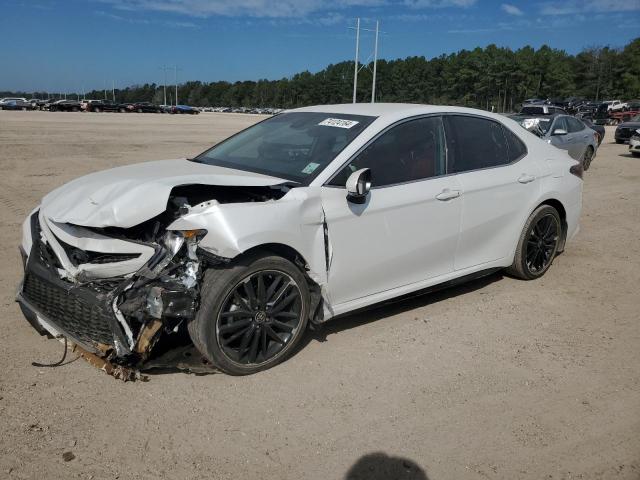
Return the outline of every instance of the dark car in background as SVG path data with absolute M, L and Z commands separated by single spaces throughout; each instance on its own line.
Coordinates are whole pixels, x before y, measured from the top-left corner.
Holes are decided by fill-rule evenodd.
M 637 129 L 640 129 L 640 115 L 637 115 L 629 121 L 622 123 L 618 125 L 615 131 L 615 139 L 616 143 L 621 144 L 629 141 L 631 137 L 635 135 Z
M 551 105 L 537 105 L 529 104 L 522 107 L 519 114 L 524 115 L 545 115 L 566 114 L 565 110 L 559 107 Z
M 124 106 L 128 112 L 147 113 L 161 113 L 162 111 L 161 107 L 152 103 L 148 102 L 136 102 L 132 103 L 129 103 Z
M 82 103 L 82 109 L 87 112 L 122 112 L 126 111 L 126 106 L 114 102 L 103 100 L 87 100 Z
M 52 111 L 71 112 L 77 112 L 81 111 L 81 104 L 79 101 L 71 100 L 58 100 L 48 104 L 48 110 L 54 112 Z
M 198 114 L 201 112 L 198 108 L 185 105 L 177 105 L 172 107 L 170 113 L 175 114 Z

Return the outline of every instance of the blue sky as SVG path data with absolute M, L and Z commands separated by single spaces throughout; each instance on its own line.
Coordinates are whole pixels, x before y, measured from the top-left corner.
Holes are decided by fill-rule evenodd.
M 585 47 L 600 45 L 620 46 L 640 35 L 640 0 L 547 0 L 541 1 L 443 0 L 196 0 L 0 0 L 0 89 L 66 92 L 99 89 L 114 82 L 117 87 L 148 82 L 163 83 L 162 65 L 179 65 L 178 79 L 207 81 L 281 78 L 306 69 L 316 71 L 331 63 L 353 58 L 355 33 L 350 28 L 360 16 L 364 27 L 373 28 L 375 18 L 381 21 L 380 57 L 389 59 L 417 55 L 431 57 L 493 43 L 515 49 L 528 44 L 536 47 L 545 44 L 574 53 Z M 360 55 L 365 59 L 373 52 L 372 34 L 364 33 Z M 167 75 L 173 83 L 173 72 Z

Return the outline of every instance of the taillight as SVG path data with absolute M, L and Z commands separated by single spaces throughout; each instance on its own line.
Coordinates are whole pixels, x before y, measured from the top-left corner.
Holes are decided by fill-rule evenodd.
M 582 163 L 577 163 L 570 167 L 570 173 L 582 179 L 583 177 L 584 170 L 583 165 Z

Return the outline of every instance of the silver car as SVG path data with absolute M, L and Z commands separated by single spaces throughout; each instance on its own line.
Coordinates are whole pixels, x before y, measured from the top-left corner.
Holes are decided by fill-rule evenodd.
M 567 115 L 545 116 L 531 116 L 518 115 L 510 117 L 519 122 L 525 128 L 549 143 L 561 149 L 566 150 L 571 157 L 583 163 L 584 170 L 588 170 L 591 162 L 595 156 L 598 146 L 598 140 L 597 133 L 586 125 L 580 119 Z

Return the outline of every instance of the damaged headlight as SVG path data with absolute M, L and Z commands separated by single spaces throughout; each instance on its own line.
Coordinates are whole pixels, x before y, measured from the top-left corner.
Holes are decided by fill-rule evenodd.
M 168 230 L 165 234 L 163 241 L 164 246 L 175 256 L 180 250 L 185 241 L 191 244 L 196 244 L 207 233 L 206 230 L 192 230 L 178 231 Z

